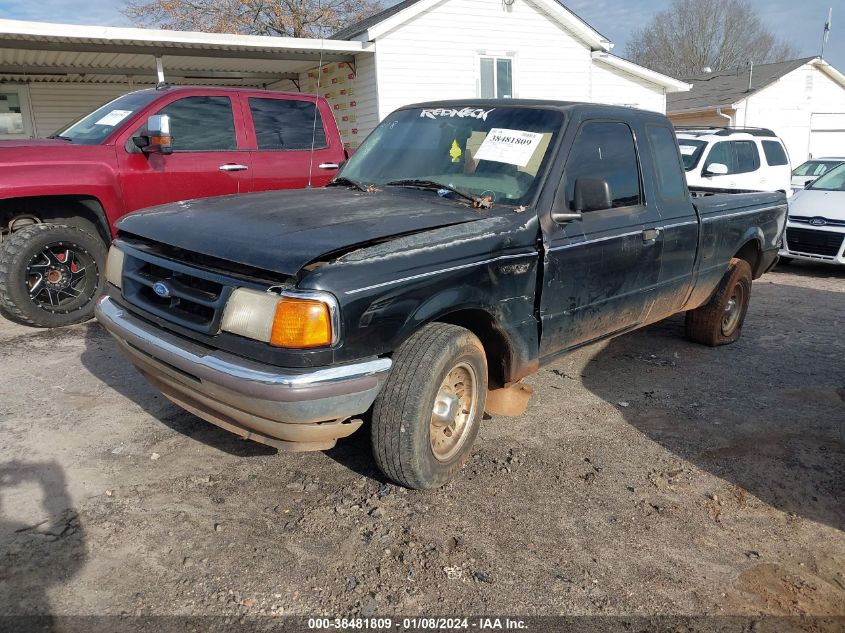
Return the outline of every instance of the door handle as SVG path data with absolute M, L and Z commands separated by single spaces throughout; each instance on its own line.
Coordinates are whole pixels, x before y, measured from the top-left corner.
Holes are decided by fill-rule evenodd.
M 229 163 L 231 164 L 226 164 L 219 166 L 219 170 L 227 172 L 243 171 L 248 169 L 248 166 L 240 164 Z
M 643 230 L 642 235 L 643 242 L 650 243 L 655 242 L 658 237 L 660 233 L 660 229 L 654 228 Z
M 337 163 L 322 163 L 317 166 L 321 169 L 337 169 L 339 168 L 339 164 Z

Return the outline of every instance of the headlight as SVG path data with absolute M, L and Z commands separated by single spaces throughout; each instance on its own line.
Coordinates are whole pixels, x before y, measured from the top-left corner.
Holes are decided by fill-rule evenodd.
M 268 343 L 273 346 L 291 348 L 310 348 L 330 345 L 336 342 L 338 335 L 338 309 L 336 299 L 328 293 L 316 291 L 294 291 L 277 294 L 238 287 L 232 294 L 225 307 L 221 327 L 225 331 Z
M 109 248 L 105 269 L 106 280 L 110 283 L 118 288 L 122 288 L 122 277 L 124 261 L 124 252 L 113 245 Z

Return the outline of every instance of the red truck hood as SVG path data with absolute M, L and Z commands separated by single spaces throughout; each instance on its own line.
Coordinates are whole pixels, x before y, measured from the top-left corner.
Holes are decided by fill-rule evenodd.
M 7 148 L 34 147 L 43 148 L 55 146 L 69 147 L 67 146 L 73 145 L 67 141 L 59 139 L 13 139 L 9 140 L 0 140 L 0 149 Z

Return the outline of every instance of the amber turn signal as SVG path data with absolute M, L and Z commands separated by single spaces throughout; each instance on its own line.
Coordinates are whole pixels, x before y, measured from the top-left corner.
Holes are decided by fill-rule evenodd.
M 306 348 L 330 345 L 333 337 L 330 309 L 328 305 L 322 301 L 282 296 L 277 305 L 270 337 L 270 344 L 277 347 L 300 348 Z

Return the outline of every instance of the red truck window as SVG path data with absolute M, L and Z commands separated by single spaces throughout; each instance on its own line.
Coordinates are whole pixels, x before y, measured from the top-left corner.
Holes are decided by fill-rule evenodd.
M 248 100 L 253 119 L 259 150 L 310 150 L 312 146 L 312 129 L 314 129 L 315 103 L 308 101 L 252 97 Z M 328 146 L 322 120 L 319 111 L 317 111 L 314 145 L 314 149 L 322 149 Z
M 225 151 L 237 149 L 235 126 L 230 98 L 221 96 L 194 96 L 177 100 L 161 109 L 158 113 L 170 115 L 174 151 Z

